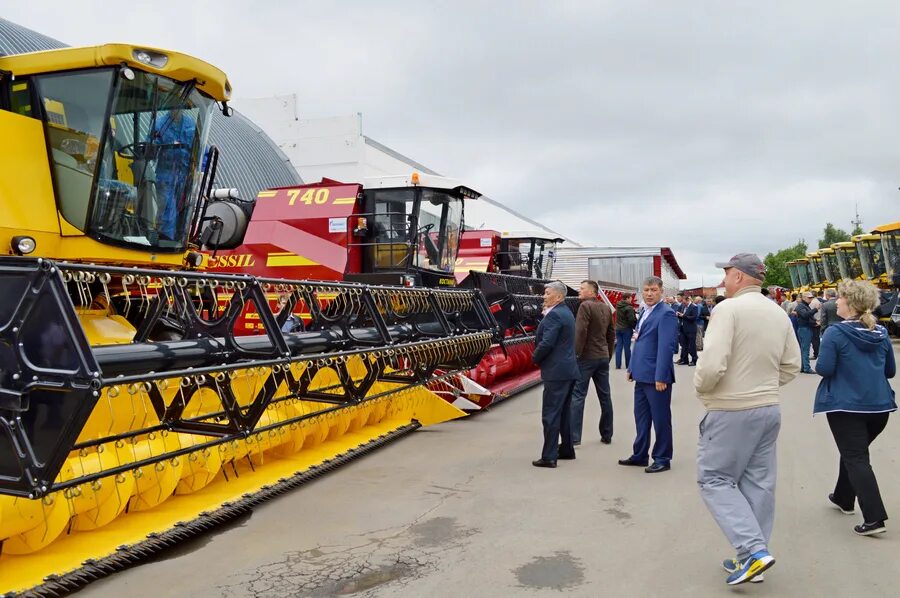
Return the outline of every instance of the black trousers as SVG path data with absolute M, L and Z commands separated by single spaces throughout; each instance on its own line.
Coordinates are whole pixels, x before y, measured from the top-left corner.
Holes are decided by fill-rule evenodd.
M 574 454 L 570 420 L 571 412 L 571 393 L 575 380 L 563 380 L 561 381 L 543 381 L 542 420 L 544 439 L 541 459 L 555 462 L 558 458 L 560 445 L 565 456 Z
M 697 359 L 696 339 L 697 333 L 697 328 L 695 327 L 686 329 L 682 329 L 679 334 L 679 342 L 681 346 L 681 353 L 679 362 L 684 363 L 696 363 Z
M 813 359 L 818 359 L 820 344 L 820 338 L 821 336 L 820 331 L 820 327 L 814 326 L 812 329 L 812 339 Z
M 869 446 L 884 429 L 888 421 L 889 413 L 865 413 L 831 412 L 826 416 L 840 454 L 839 473 L 834 492 L 835 499 L 843 508 L 852 509 L 857 498 L 865 521 L 871 523 L 886 520 L 888 517 L 880 493 L 875 475 L 870 463 Z

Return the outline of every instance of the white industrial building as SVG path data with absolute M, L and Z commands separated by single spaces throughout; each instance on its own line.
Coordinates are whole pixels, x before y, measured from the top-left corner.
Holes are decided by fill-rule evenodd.
M 362 114 L 313 119 L 300 118 L 295 95 L 236 100 L 233 104 L 272 137 L 306 182 L 314 182 L 326 178 L 347 182 L 361 181 L 366 178 L 408 174 L 412 171 L 428 174 L 441 175 L 430 168 L 363 134 Z M 530 231 L 536 236 L 545 235 L 549 238 L 564 238 L 567 244 L 578 246 L 576 242 L 532 219 L 486 196 L 466 204 L 465 219 L 467 226 L 482 229 L 492 229 L 502 233 L 510 231 Z M 462 181 L 466 186 L 474 187 L 469 181 Z
M 663 281 L 664 293 L 668 295 L 677 293 L 680 281 L 687 278 L 668 247 L 571 247 L 563 246 L 557 250 L 556 262 L 554 266 L 554 276 L 569 286 L 577 288 L 582 280 L 588 279 L 618 285 L 635 291 L 640 288 L 642 281 L 649 276 L 659 276 Z
M 361 181 L 366 178 L 408 174 L 412 171 L 435 175 L 441 174 L 365 135 L 361 114 L 313 119 L 300 118 L 295 94 L 264 98 L 236 100 L 233 104 L 266 132 L 287 156 L 304 181 L 312 182 L 327 178 L 347 182 Z M 656 275 L 662 277 L 667 294 L 675 293 L 679 286 L 679 281 L 686 278 L 668 247 L 587 247 L 491 198 L 483 196 L 479 200 L 467 202 L 465 214 L 466 225 L 471 228 L 495 230 L 501 233 L 526 232 L 529 236 L 564 239 L 564 243 L 556 254 L 554 276 L 576 288 L 582 279 L 588 278 L 636 290 L 645 276 Z

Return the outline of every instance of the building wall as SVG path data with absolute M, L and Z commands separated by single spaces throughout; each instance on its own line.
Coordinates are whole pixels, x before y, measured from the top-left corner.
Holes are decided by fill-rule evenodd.
M 663 279 L 665 294 L 674 294 L 678 292 L 679 279 L 674 270 L 662 256 L 662 249 L 658 247 L 570 247 L 565 245 L 558 249 L 554 269 L 555 277 L 570 286 L 577 286 L 581 280 L 588 278 L 638 289 L 645 277 L 657 274 L 655 269 L 658 264 L 658 275 Z
M 633 257 L 621 256 L 609 256 L 588 258 L 588 279 L 610 282 L 637 289 L 645 278 L 653 274 L 653 256 L 637 256 Z
M 673 295 L 679 292 L 680 283 L 679 279 L 674 270 L 668 263 L 666 260 L 662 259 L 661 262 L 660 277 L 663 281 L 664 291 L 665 295 Z

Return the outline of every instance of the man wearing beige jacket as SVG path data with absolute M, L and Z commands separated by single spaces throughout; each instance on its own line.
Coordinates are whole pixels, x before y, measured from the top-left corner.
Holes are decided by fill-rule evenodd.
M 737 552 L 737 559 L 727 559 L 723 564 L 729 575 L 726 581 L 730 586 L 761 579 L 761 573 L 775 563 L 767 548 L 774 521 L 776 473 L 776 443 L 780 426 L 779 388 L 796 377 L 800 370 L 800 350 L 789 319 L 783 310 L 760 293 L 766 269 L 756 254 L 742 253 L 717 266 L 725 269 L 726 300 L 719 304 L 712 313 L 705 339 L 705 346 L 694 375 L 694 385 L 708 412 L 701 422 L 698 452 L 698 479 L 701 495 L 712 515 Z

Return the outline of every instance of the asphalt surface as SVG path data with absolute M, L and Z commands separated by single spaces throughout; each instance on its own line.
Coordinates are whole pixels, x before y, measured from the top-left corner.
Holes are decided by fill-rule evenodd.
M 779 447 L 779 478 L 776 526 L 770 549 L 778 561 L 761 583 L 728 588 L 720 561 L 734 554 L 700 500 L 695 480 L 696 435 L 703 409 L 692 392 L 689 367 L 678 366 L 673 402 L 675 453 L 672 471 L 646 475 L 641 469 L 617 466 L 617 459 L 629 456 L 633 432 L 631 386 L 620 372 L 611 372 L 616 430 L 612 445 L 602 445 L 595 427 L 600 411 L 594 394 L 588 396 L 584 442 L 575 461 L 560 461 L 557 470 L 532 468 L 541 446 L 539 387 L 476 416 L 422 430 L 305 487 L 256 509 L 250 516 L 217 533 L 204 536 L 147 563 L 91 585 L 79 594 L 90 597 L 197 596 L 250 597 L 293 596 L 419 597 L 424 596 L 799 596 L 898 596 L 900 581 L 900 506 L 900 435 L 895 415 L 873 447 L 873 463 L 889 513 L 897 515 L 883 537 L 859 538 L 850 530 L 862 517 L 841 515 L 826 502 L 837 472 L 837 453 L 824 417 L 812 418 L 812 400 L 819 377 L 803 375 L 782 390 L 783 421 Z

